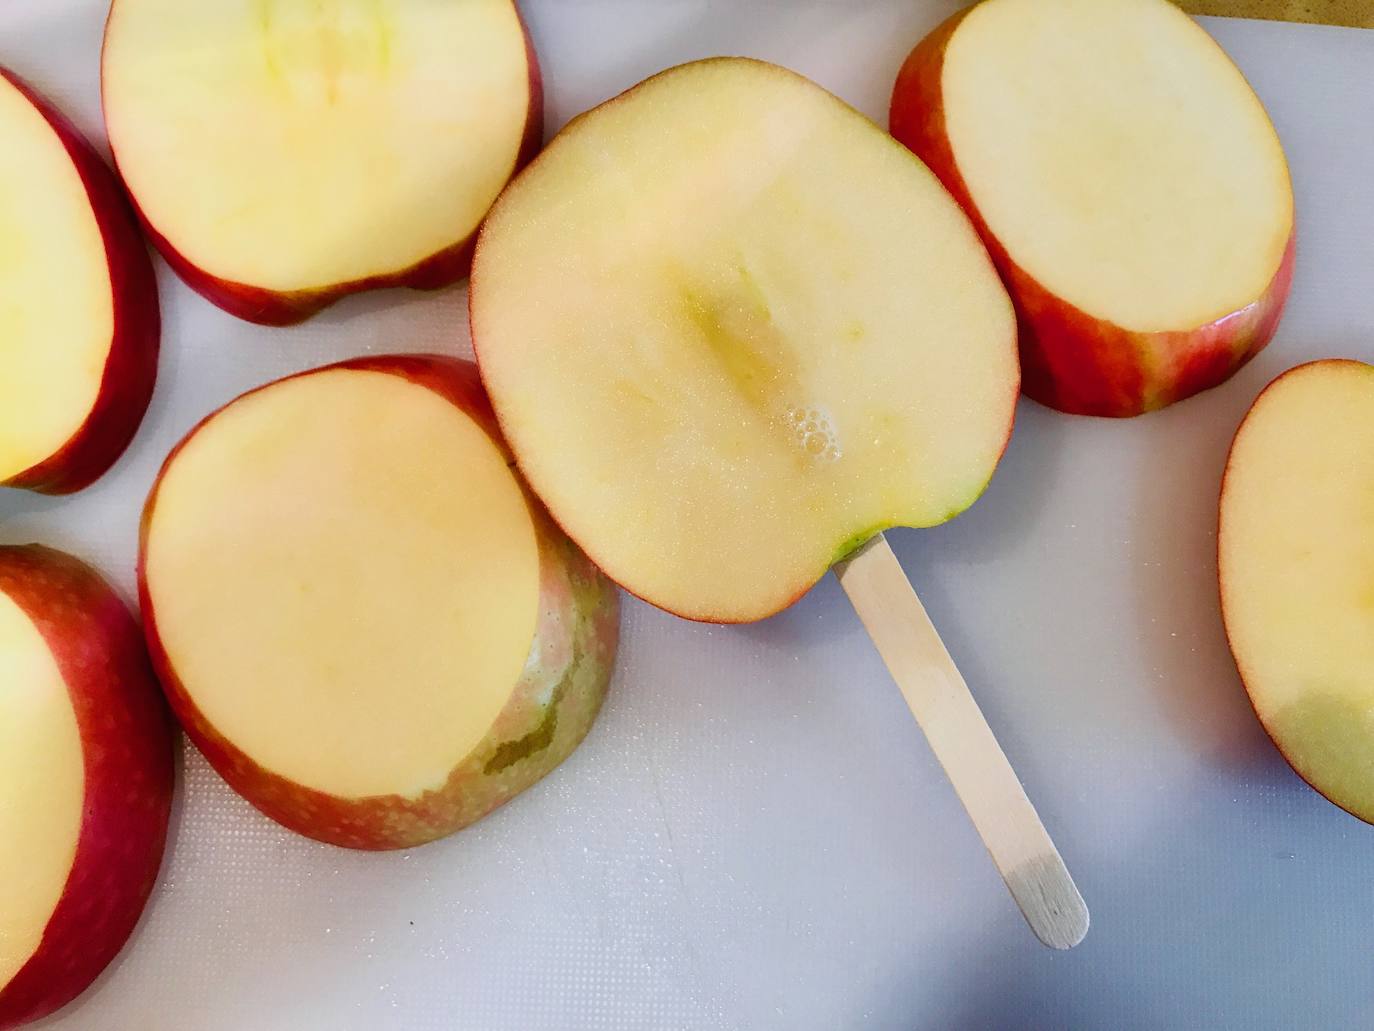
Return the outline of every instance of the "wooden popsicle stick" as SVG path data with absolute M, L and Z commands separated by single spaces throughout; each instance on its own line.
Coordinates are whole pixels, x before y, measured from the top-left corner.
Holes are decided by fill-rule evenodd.
M 1061 950 L 1080 943 L 1089 928 L 1089 912 L 1061 857 L 883 534 L 878 534 L 852 556 L 834 567 L 835 573 L 952 784 L 1031 929 L 1044 944 Z

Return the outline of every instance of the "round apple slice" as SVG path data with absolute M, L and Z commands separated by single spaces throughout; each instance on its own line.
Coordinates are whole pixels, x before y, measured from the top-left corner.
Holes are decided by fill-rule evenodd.
M 608 685 L 619 624 L 615 590 L 551 523 L 517 478 L 472 364 L 434 355 L 356 360 L 286 379 L 244 395 L 201 423 L 168 457 L 145 509 L 139 577 L 145 627 L 160 677 L 187 732 L 229 783 L 267 815 L 307 836 L 348 847 L 378 849 L 417 845 L 466 826 L 535 782 L 570 754 L 588 730 Z
M 147 409 L 156 376 L 160 319 L 155 280 L 148 254 L 114 176 L 74 126 L 21 80 L 0 68 L 0 308 L 0 484 L 59 495 L 79 490 L 101 476 L 128 446 Z
M 109 586 L 90 567 L 63 553 L 34 545 L 0 547 L 0 1027 L 11 1028 L 51 1013 L 80 994 L 117 954 L 136 925 L 157 876 L 166 837 L 174 778 L 171 722 L 151 673 L 137 622 Z
M 916 47 L 897 76 L 890 114 L 891 132 L 925 160 L 973 217 L 1011 292 L 1021 318 L 1024 389 L 1031 398 L 1069 413 L 1127 417 L 1164 406 L 1222 382 L 1266 344 L 1276 328 L 1291 283 L 1293 262 L 1293 198 L 1283 150 L 1263 107 L 1237 68 L 1206 32 L 1168 0 L 987 0 L 952 17 Z
M 480 236 L 472 281 L 471 327 L 483 378 L 522 469 L 562 526 L 616 581 L 655 604 L 689 618 L 730 622 L 760 619 L 789 605 L 840 559 L 885 527 L 937 525 L 971 505 L 987 485 L 1010 434 L 1019 379 L 1012 307 L 968 219 L 927 169 L 876 125 L 816 85 L 778 66 L 726 57 L 667 70 L 572 122 L 502 196 Z
M 1220 503 L 1219 568 L 1221 602 L 1227 635 L 1248 695 L 1266 731 L 1298 774 L 1332 802 L 1368 822 L 1374 822 L 1374 559 L 1374 366 L 1347 360 L 1327 360 L 1300 366 L 1279 377 L 1262 392 L 1237 432 L 1226 467 Z
M 109 15 L 101 65 L 105 121 L 118 166 L 158 249 L 191 287 L 235 316 L 278 326 L 300 321 L 346 294 L 386 285 L 434 289 L 467 275 L 474 232 L 503 185 L 542 142 L 542 94 L 537 62 L 513 0 L 382 3 L 372 0 L 301 3 L 294 0 L 114 0 Z

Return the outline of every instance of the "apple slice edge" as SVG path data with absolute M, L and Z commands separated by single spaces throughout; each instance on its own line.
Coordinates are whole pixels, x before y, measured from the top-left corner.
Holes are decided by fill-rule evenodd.
M 1044 945 L 1062 950 L 1077 946 L 1087 934 L 1090 920 L 1088 909 L 1063 860 L 884 535 L 879 532 L 851 556 L 835 564 L 833 570 L 955 790 L 1031 930 Z

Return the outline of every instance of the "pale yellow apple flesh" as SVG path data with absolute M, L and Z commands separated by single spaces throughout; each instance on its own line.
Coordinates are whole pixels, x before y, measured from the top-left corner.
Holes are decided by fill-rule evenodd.
M 40 111 L 14 84 L 0 75 L 0 249 L 0 483 L 48 459 L 75 436 L 95 406 L 114 336 L 113 296 L 105 246 L 86 187 L 63 142 Z
M 1238 432 L 1228 462 L 1221 501 L 1219 547 L 1221 594 L 1227 633 L 1250 698 L 1268 733 L 1295 769 L 1327 798 L 1365 820 L 1374 821 L 1374 367 L 1353 361 L 1326 361 L 1299 367 L 1279 378 L 1260 396 Z
M 81 739 L 70 693 L 51 650 L 30 617 L 6 594 L 0 591 L 0 991 L 38 950 L 50 919 L 65 890 L 74 863 L 82 823 L 85 780 Z
M 1131 332 L 1190 331 L 1243 308 L 1263 295 L 1281 263 L 1293 226 L 1292 197 L 1285 157 L 1267 114 L 1240 72 L 1204 30 L 1165 0 L 985 0 L 961 20 L 944 53 L 941 83 L 945 124 L 955 166 L 988 230 L 1020 268 L 1050 293 L 1091 316 Z
M 207 4 L 172 0 L 116 0 L 108 23 L 101 79 L 107 126 L 120 171 L 147 221 L 183 260 L 210 277 L 287 294 L 396 274 L 469 237 L 516 166 L 531 108 L 532 70 L 518 13 L 510 0 L 466 0 L 456 3 L 356 0 L 302 3 L 279 0 L 219 0 Z
M 563 527 L 613 579 L 663 608 L 695 618 L 736 621 L 765 617 L 794 600 L 839 557 L 885 526 L 939 524 L 970 505 L 985 488 L 1008 437 L 1018 379 L 1011 306 L 968 220 L 928 170 L 867 119 L 802 77 L 764 62 L 720 58 L 671 69 L 572 122 L 502 196 L 480 236 L 473 275 L 471 323 L 484 381 L 522 469 Z
M 426 387 L 383 372 L 338 369 L 290 379 L 246 396 L 211 418 L 176 454 L 161 479 L 146 532 L 145 576 L 160 645 L 183 688 L 210 726 L 256 764 L 292 783 L 345 799 L 389 794 L 410 798 L 439 788 L 489 731 L 520 677 L 534 638 L 540 575 L 537 543 L 528 503 L 502 452 L 465 412 Z

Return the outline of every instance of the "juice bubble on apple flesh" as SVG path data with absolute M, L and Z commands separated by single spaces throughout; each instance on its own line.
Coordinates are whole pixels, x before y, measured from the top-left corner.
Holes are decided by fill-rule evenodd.
M 765 285 L 751 272 L 748 261 L 742 254 L 733 254 L 712 271 L 691 277 L 677 270 L 681 308 L 700 337 L 705 353 L 715 357 L 718 367 L 738 393 L 761 412 L 773 414 L 772 422 L 781 422 L 784 432 L 807 459 L 817 462 L 834 461 L 842 457 L 838 431 L 828 410 L 819 404 L 787 403 L 779 397 L 800 386 L 794 371 L 787 368 L 788 340 L 774 319 L 774 301 Z
M 843 457 L 838 433 L 830 414 L 823 408 L 815 406 L 806 408 L 793 407 L 787 410 L 787 420 L 796 437 L 803 454 L 815 461 L 835 461 Z

